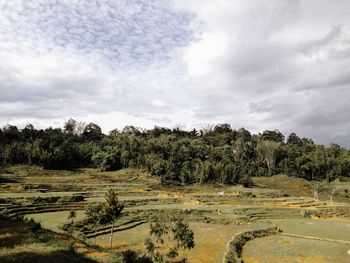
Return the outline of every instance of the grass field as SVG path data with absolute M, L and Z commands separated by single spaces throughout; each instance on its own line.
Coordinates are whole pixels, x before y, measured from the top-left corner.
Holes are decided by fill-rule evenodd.
M 44 242 L 39 238 L 34 242 L 29 242 L 23 231 L 19 232 L 10 228 L 0 236 L 0 259 L 7 259 L 18 252 L 21 257 L 32 250 L 44 256 L 44 261 L 50 255 L 73 248 L 81 254 L 78 261 L 62 259 L 67 262 L 82 262 L 86 259 L 101 262 L 118 262 L 118 253 L 129 248 L 144 253 L 144 241 L 149 231 L 148 220 L 153 213 L 169 212 L 182 214 L 194 232 L 196 247 L 190 251 L 182 251 L 190 263 L 205 262 L 222 262 L 227 244 L 235 234 L 258 228 L 276 225 L 283 230 L 282 234 L 253 240 L 246 243 L 243 250 L 244 262 L 350 262 L 350 258 L 348 254 L 350 238 L 350 206 L 344 202 L 349 181 L 342 183 L 342 191 L 336 194 L 334 200 L 343 202 L 331 205 L 325 200 L 318 201 L 310 198 L 311 194 L 308 184 L 304 180 L 281 176 L 275 176 L 271 178 L 253 178 L 257 187 L 247 188 L 240 186 L 207 185 L 175 186 L 163 185 L 143 171 L 128 169 L 115 172 L 101 172 L 95 169 L 83 169 L 75 172 L 65 171 L 46 171 L 38 167 L 17 166 L 0 170 L 0 209 L 11 216 L 22 215 L 41 223 L 42 227 L 62 234 L 61 226 L 68 221 L 67 217 L 70 210 L 74 209 L 77 213 L 76 221 L 82 220 L 85 216 L 84 209 L 89 203 L 104 201 L 104 194 L 109 187 L 117 190 L 120 201 L 125 202 L 124 213 L 116 224 L 121 225 L 114 234 L 113 247 L 115 254 L 107 250 L 108 235 L 103 233 L 96 238 L 98 244 L 102 250 L 95 250 L 80 243 Z M 13 248 L 4 246 L 4 242 L 9 236 L 13 240 L 26 240 L 25 245 L 14 242 Z M 83 201 L 63 202 L 59 200 L 69 200 L 76 195 L 85 197 Z M 305 219 L 304 214 L 309 211 L 322 214 L 321 220 L 316 215 Z M 85 240 L 91 245 L 95 245 L 95 238 Z M 37 196 L 45 199 L 36 201 Z
M 271 236 L 247 242 L 242 253 L 246 263 L 282 263 L 286 262 L 295 263 L 322 263 L 329 262 L 346 263 L 350 262 L 350 244 L 339 243 L 319 240 L 314 240 L 284 236 Z
M 207 223 L 190 223 L 190 227 L 194 232 L 196 245 L 194 249 L 189 251 L 183 251 L 183 254 L 188 258 L 189 262 L 198 263 L 202 263 L 221 262 L 225 252 L 227 244 L 236 233 L 252 229 L 266 226 L 268 224 L 256 224 L 240 226 L 236 225 L 227 225 Z M 148 224 L 145 224 L 132 229 L 116 233 L 113 241 L 115 250 L 120 251 L 127 249 L 132 249 L 141 252 L 145 252 L 144 241 L 149 233 L 149 229 Z M 109 235 L 104 235 L 97 238 L 97 244 L 103 247 L 107 247 Z
M 11 262 L 51 262 L 55 263 L 68 262 L 82 262 L 91 263 L 100 261 L 77 252 L 68 240 L 52 232 L 38 229 L 32 231 L 33 224 L 31 223 L 12 221 L 2 218 L 0 218 L 0 262 L 4 263 Z
M 283 231 L 283 233 L 288 234 L 307 236 L 313 237 L 333 239 L 337 240 L 350 241 L 350 221 L 334 220 L 316 220 L 308 219 L 302 220 L 278 219 L 271 219 L 271 222 L 279 226 Z
M 33 218 L 36 222 L 40 222 L 43 228 L 51 230 L 58 232 L 63 232 L 63 230 L 59 228 L 65 223 L 71 221 L 67 219 L 69 211 L 61 211 L 59 212 L 52 212 L 36 214 L 31 214 L 24 217 L 28 219 L 29 219 Z M 82 220 L 85 216 L 85 212 L 83 211 L 76 211 L 76 218 L 73 220 Z

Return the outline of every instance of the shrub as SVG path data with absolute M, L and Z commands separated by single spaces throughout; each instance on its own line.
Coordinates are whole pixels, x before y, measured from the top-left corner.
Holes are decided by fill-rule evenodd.
M 72 196 L 65 196 L 61 197 L 61 200 L 59 201 L 64 202 L 78 202 L 86 200 L 84 199 L 86 198 L 82 195 L 74 195 Z
M 37 231 L 41 230 L 41 226 L 40 222 L 36 222 L 32 217 L 29 221 L 28 219 L 29 229 L 29 230 L 33 232 L 37 232 Z
M 253 186 L 254 185 L 253 181 L 251 177 L 247 175 L 245 175 L 240 181 L 240 182 L 243 186 L 244 187 L 248 188 Z
M 152 259 L 145 255 L 139 256 L 135 251 L 131 250 L 127 250 L 122 252 L 122 262 L 125 263 L 153 263 Z

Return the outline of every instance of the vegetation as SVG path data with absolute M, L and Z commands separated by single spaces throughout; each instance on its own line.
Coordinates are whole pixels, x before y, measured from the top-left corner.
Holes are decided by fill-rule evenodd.
M 72 119 L 67 121 L 63 128 L 48 128 L 44 130 L 37 130 L 30 124 L 20 130 L 15 126 L 9 125 L 1 129 L 0 136 L 0 161 L 2 165 L 25 164 L 42 166 L 46 169 L 65 169 L 72 170 L 83 167 L 95 167 L 107 172 L 124 168 L 138 168 L 145 169 L 165 182 L 175 182 L 184 184 L 214 182 L 229 184 L 236 184 L 243 180 L 249 182 L 246 177 L 259 176 L 270 176 L 281 173 L 303 178 L 314 182 L 324 180 L 330 182 L 334 180 L 349 177 L 350 165 L 350 151 L 335 144 L 328 147 L 315 144 L 311 139 L 300 138 L 294 133 L 290 134 L 286 140 L 283 134 L 277 130 L 265 132 L 255 135 L 243 128 L 234 131 L 228 124 L 221 124 L 200 130 L 185 131 L 178 128 L 172 129 L 157 127 L 147 130 L 127 125 L 122 131 L 114 130 L 107 135 L 103 134 L 100 127 L 93 123 L 85 125 Z M 318 183 L 313 183 L 315 198 Z
M 104 206 L 103 219 L 105 223 L 111 223 L 111 228 L 109 244 L 109 248 L 112 248 L 112 244 L 115 220 L 120 216 L 124 206 L 123 204 L 119 203 L 118 199 L 117 194 L 114 190 L 110 189 L 109 189 L 106 194 L 105 198 L 106 202 Z
M 16 262 L 54 262 L 52 263 L 64 262 L 89 263 L 98 262 L 83 255 L 77 252 L 70 242 L 62 240 L 60 236 L 50 231 L 45 230 L 41 228 L 39 223 L 37 223 L 33 220 L 10 219 L 0 215 L 0 261 L 5 263 Z
M 329 146 L 317 145 L 311 139 L 300 138 L 294 133 L 285 138 L 278 130 L 268 131 L 255 135 L 244 129 L 234 130 L 226 123 L 199 130 L 186 131 L 156 127 L 148 130 L 127 126 L 122 131 L 114 130 L 105 136 L 98 125 L 91 123 L 87 125 L 70 119 L 63 128 L 39 130 L 29 125 L 22 129 L 9 125 L 0 130 L 0 213 L 11 219 L 25 217 L 28 222 L 19 222 L 30 228 L 30 238 L 35 235 L 34 245 L 15 236 L 11 242 L 20 241 L 9 247 L 5 241 L 17 231 L 0 235 L 0 259 L 5 262 L 11 262 L 11 256 L 22 262 L 45 262 L 56 256 L 61 261 L 78 262 L 149 262 L 221 262 L 227 254 L 233 237 L 239 233 L 252 233 L 256 230 L 279 226 L 286 235 L 297 235 L 304 239 L 317 238 L 316 233 L 323 233 L 323 238 L 333 239 L 345 245 L 350 216 L 349 198 L 350 184 L 350 150 L 335 144 Z M 245 253 L 244 249 L 253 235 L 249 234 L 233 244 L 237 247 L 237 258 L 241 260 Z M 47 243 L 40 233 L 49 233 L 40 226 L 59 233 L 50 232 L 54 237 Z M 26 255 L 35 249 L 39 251 L 32 259 L 25 261 Z M 51 247 L 51 240 L 55 245 L 58 236 L 64 243 L 57 242 L 58 249 Z M 273 240 L 279 240 L 282 234 L 278 234 Z M 313 226 L 313 221 L 321 222 Z M 66 256 L 72 257 L 71 261 Z
M 194 234 L 187 223 L 181 217 L 168 214 L 163 214 L 154 217 L 150 224 L 150 233 L 149 237 L 145 240 L 145 244 L 149 257 L 155 262 L 185 262 L 185 259 L 177 259 L 179 255 L 179 249 L 193 249 L 195 246 L 194 238 Z
M 319 189 L 320 201 L 313 199 L 308 180 L 284 175 L 274 175 L 270 177 L 247 177 L 247 186 L 223 184 L 202 184 L 174 185 L 162 184 L 160 179 L 151 175 L 143 170 L 130 168 L 112 172 L 102 172 L 97 169 L 79 169 L 72 171 L 45 170 L 39 167 L 19 165 L 0 168 L 0 178 L 4 179 L 1 187 L 0 212 L 12 218 L 24 216 L 29 219 L 34 218 L 42 227 L 58 232 L 61 239 L 74 241 L 73 246 L 77 252 L 99 262 L 154 262 L 155 258 L 146 251 L 145 239 L 150 238 L 155 247 L 154 254 L 160 253 L 168 261 L 180 261 L 184 257 L 189 262 L 222 262 L 225 255 L 229 250 L 228 245 L 235 235 L 248 231 L 267 228 L 276 225 L 282 229 L 285 234 L 294 234 L 315 237 L 322 233 L 322 237 L 344 241 L 348 239 L 350 213 L 349 206 L 344 203 L 349 201 L 350 182 L 344 180 L 322 183 Z M 194 249 L 177 248 L 178 256 L 173 260 L 166 256 L 172 247 L 176 247 L 175 242 L 168 242 L 168 238 L 164 236 L 164 244 L 158 243 L 155 235 L 150 235 L 150 224 L 155 224 L 158 218 L 167 215 L 171 217 L 182 218 L 184 222 L 193 233 Z M 105 194 L 110 187 L 117 195 L 119 205 L 121 200 L 124 208 L 114 224 L 113 247 L 109 250 L 109 243 L 112 224 L 104 219 L 106 200 Z M 17 243 L 15 248 L 0 247 L 0 257 L 26 248 Z M 36 255 L 48 260 L 50 244 L 43 244 Z M 67 217 L 73 209 L 76 213 L 73 223 Z M 264 251 L 265 255 L 280 244 L 270 244 L 270 248 Z M 335 188 L 333 205 L 329 205 L 330 195 Z M 337 262 L 338 257 L 335 253 L 328 262 Z M 80 247 L 80 242 L 90 244 L 90 248 Z M 0 243 L 9 237 L 0 235 Z M 243 260 L 249 262 L 244 254 L 245 244 L 243 250 Z M 20 262 L 36 262 L 34 259 Z M 294 251 L 294 246 L 289 246 L 290 251 Z M 67 232 L 62 231 L 67 224 Z M 38 250 L 33 245 L 28 248 Z M 61 249 L 70 256 L 66 249 Z M 164 218 L 160 223 L 167 222 Z M 66 257 L 63 261 L 69 261 Z M 73 236 L 67 234 L 72 232 Z

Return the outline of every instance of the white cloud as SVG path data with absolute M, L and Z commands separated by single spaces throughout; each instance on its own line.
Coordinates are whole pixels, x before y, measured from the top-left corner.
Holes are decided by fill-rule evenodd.
M 165 106 L 165 102 L 161 100 L 157 99 L 153 100 L 151 102 L 154 106 L 161 107 Z
M 214 61 L 217 58 L 224 53 L 227 46 L 228 39 L 225 35 L 218 33 L 204 33 L 200 40 L 192 43 L 186 50 L 184 56 L 184 61 L 187 63 L 190 76 L 195 77 L 202 76 L 210 72 L 210 66 Z
M 319 142 L 327 143 L 334 141 L 350 145 L 350 141 L 345 142 L 345 135 L 339 136 L 339 129 L 347 130 L 350 120 L 344 115 L 350 108 L 345 102 L 350 96 L 350 81 L 348 69 L 350 56 L 350 19 L 344 10 L 350 9 L 350 3 L 346 1 L 329 2 L 325 1 L 282 1 L 278 0 L 258 1 L 192 1 L 178 0 L 175 7 L 195 14 L 196 20 L 192 28 L 200 28 L 203 36 L 218 32 L 225 37 L 225 49 L 220 54 L 210 61 L 206 47 L 201 48 L 204 39 L 197 40 L 185 50 L 193 57 L 186 60 L 190 75 L 195 76 L 191 81 L 191 93 L 198 98 L 200 107 L 195 110 L 197 118 L 204 120 L 222 120 L 230 123 L 235 127 L 243 126 L 255 131 L 278 128 L 286 133 L 295 131 L 304 136 L 310 136 Z
M 277 128 L 286 133 L 294 131 L 303 136 L 311 136 L 319 142 L 328 143 L 332 141 L 350 145 L 349 136 L 350 120 L 347 115 L 349 111 L 350 85 L 349 69 L 350 57 L 350 2 L 345 0 L 334 1 L 320 0 L 257 0 L 253 1 L 239 0 L 182 0 L 166 1 L 124 0 L 108 1 L 80 0 L 70 1 L 38 0 L 14 1 L 0 0 L 0 124 L 33 122 L 38 125 L 60 125 L 70 117 L 99 123 L 105 131 L 128 124 L 149 127 L 156 125 L 195 127 L 199 128 L 207 123 L 229 122 L 235 129 L 243 126 L 255 132 Z

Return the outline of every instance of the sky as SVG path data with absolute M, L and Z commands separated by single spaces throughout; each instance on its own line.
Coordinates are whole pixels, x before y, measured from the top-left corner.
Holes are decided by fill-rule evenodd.
M 147 128 L 155 126 L 178 127 L 184 129 L 201 128 L 213 124 L 228 123 L 235 129 L 244 127 L 254 133 L 277 129 L 287 135 L 293 131 L 302 137 L 312 137 L 316 143 L 328 144 L 333 142 L 349 147 L 350 141 L 350 0 L 340 0 L 151 0 L 0 0 L 0 125 L 13 124 L 21 127 L 30 122 L 37 128 L 60 127 L 70 118 L 86 122 L 94 122 L 101 126 L 104 132 L 130 125 Z

